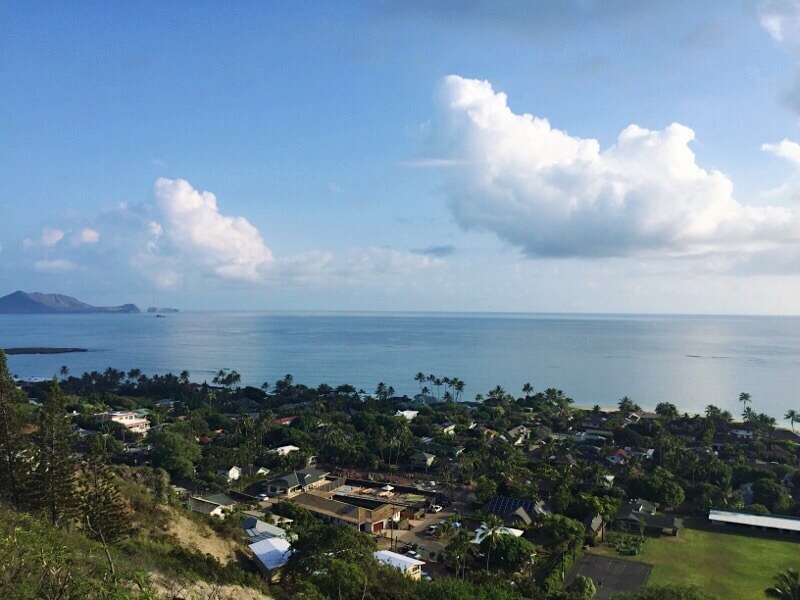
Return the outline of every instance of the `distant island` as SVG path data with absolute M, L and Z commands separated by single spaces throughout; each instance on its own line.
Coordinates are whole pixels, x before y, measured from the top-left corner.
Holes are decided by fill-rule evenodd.
M 158 314 L 165 313 L 178 313 L 179 309 L 173 308 L 148 307 L 146 313 L 154 313 Z
M 21 291 L 17 291 L 0 298 L 0 314 L 95 314 L 99 313 L 106 314 L 137 314 L 142 311 L 134 304 L 126 304 L 114 307 L 99 307 L 90 305 L 72 297 L 60 294 L 29 293 Z
M 40 354 L 55 354 L 88 352 L 88 349 L 82 348 L 74 348 L 66 347 L 68 348 L 52 347 L 16 347 L 14 348 L 8 348 L 4 350 L 6 355 Z

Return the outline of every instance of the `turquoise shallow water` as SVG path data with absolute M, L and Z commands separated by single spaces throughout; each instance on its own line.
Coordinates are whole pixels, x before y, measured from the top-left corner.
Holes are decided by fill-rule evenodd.
M 193 381 L 209 380 L 219 368 L 236 368 L 242 375 L 243 382 L 258 385 L 292 372 L 296 381 L 312 385 L 350 383 L 372 392 L 379 380 L 394 386 L 401 394 L 419 390 L 412 377 L 419 371 L 457 377 L 466 381 L 465 399 L 499 385 L 518 393 L 527 380 L 537 389 L 560 387 L 579 404 L 612 404 L 626 394 L 646 408 L 667 400 L 686 410 L 701 410 L 710 402 L 738 412 L 738 392 L 747 391 L 753 395 L 753 408 L 780 418 L 788 408 L 800 408 L 800 318 L 786 317 L 408 314 L 179 313 L 158 320 L 151 315 L 0 315 L 0 347 L 27 346 L 73 346 L 89 348 L 90 353 L 8 357 L 11 370 L 21 376 L 50 376 L 65 364 L 74 373 L 92 370 L 139 368 L 148 373 L 189 370 Z

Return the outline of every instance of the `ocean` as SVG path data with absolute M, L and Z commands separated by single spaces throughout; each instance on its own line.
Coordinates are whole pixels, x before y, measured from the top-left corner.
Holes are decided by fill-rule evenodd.
M 682 410 L 701 412 L 708 403 L 740 413 L 739 392 L 751 393 L 753 409 L 781 419 L 788 408 L 800 409 L 800 317 L 643 316 L 541 314 L 305 313 L 187 312 L 156 318 L 152 315 L 0 315 L 0 347 L 36 346 L 85 347 L 88 353 L 52 355 L 18 355 L 7 358 L 12 372 L 22 377 L 50 377 L 66 364 L 72 374 L 111 367 L 126 370 L 136 367 L 149 374 L 189 370 L 192 381 L 209 381 L 220 368 L 236 368 L 245 384 L 273 383 L 287 373 L 306 385 L 350 383 L 371 392 L 381 381 L 408 395 L 420 391 L 413 377 L 418 371 L 463 379 L 465 400 L 499 385 L 520 396 L 523 383 L 530 382 L 536 391 L 555 386 L 574 399 L 577 405 L 613 405 L 625 394 L 647 409 L 661 402 L 672 402 Z

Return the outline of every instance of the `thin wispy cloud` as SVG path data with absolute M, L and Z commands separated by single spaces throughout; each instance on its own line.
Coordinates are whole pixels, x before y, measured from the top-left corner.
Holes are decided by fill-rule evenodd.
M 65 259 L 53 259 L 51 260 L 40 260 L 34 262 L 34 270 L 40 273 L 52 274 L 68 272 L 76 269 L 76 265 L 70 261 Z
M 413 252 L 421 255 L 442 258 L 452 256 L 456 250 L 455 246 L 451 245 L 436 245 L 434 246 L 430 246 L 423 248 L 414 249 Z
M 464 165 L 465 161 L 456 159 L 440 158 L 420 158 L 411 160 L 401 161 L 399 164 L 404 167 L 413 168 L 438 168 L 455 167 Z

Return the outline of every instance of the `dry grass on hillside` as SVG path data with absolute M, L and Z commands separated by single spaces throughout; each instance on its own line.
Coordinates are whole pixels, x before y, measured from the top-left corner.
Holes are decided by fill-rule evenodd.
M 168 526 L 167 533 L 173 542 L 185 547 L 197 550 L 204 554 L 208 554 L 214 557 L 223 565 L 235 560 L 236 556 L 235 552 L 237 547 L 232 540 L 222 538 L 207 525 L 193 520 L 173 509 Z
M 211 584 L 206 582 L 191 582 L 187 580 L 182 581 L 164 577 L 159 574 L 153 574 L 150 579 L 150 583 L 164 600 L 173 600 L 177 599 L 186 600 L 270 600 L 271 597 L 255 590 L 239 586 Z

